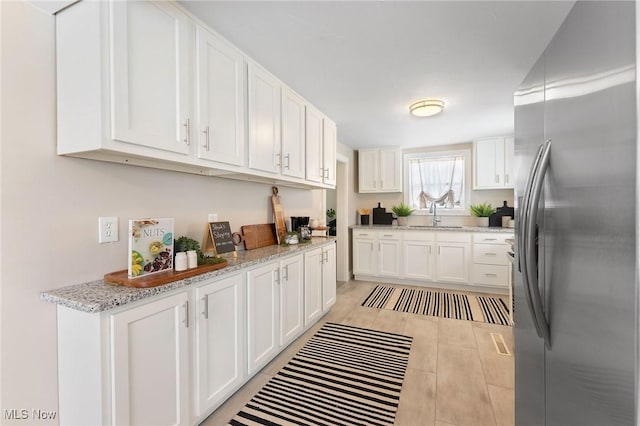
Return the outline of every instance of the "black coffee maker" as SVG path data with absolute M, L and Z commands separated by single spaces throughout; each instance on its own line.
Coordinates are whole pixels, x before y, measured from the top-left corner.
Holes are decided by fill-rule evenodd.
M 303 226 L 308 226 L 309 224 L 309 217 L 291 217 L 291 231 L 296 232 L 298 232 L 300 227 Z

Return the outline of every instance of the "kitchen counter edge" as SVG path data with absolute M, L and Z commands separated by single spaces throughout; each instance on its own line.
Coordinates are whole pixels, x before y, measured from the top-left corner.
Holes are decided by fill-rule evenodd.
M 407 225 L 409 226 L 386 225 L 351 225 L 350 229 L 389 230 L 416 231 L 426 231 L 431 232 L 435 231 L 440 232 L 471 232 L 494 233 L 515 233 L 515 228 L 491 227 L 473 227 L 467 226 L 455 227 L 439 226 L 435 227 L 427 226 L 415 226 Z
M 287 246 L 275 245 L 252 250 L 245 250 L 219 255 L 228 261 L 227 267 L 163 285 L 147 288 L 135 288 L 106 284 L 103 280 L 99 280 L 50 290 L 41 293 L 39 298 L 43 301 L 50 302 L 83 312 L 96 313 L 105 311 L 137 301 L 149 298 L 166 293 L 217 277 L 223 276 L 237 271 L 288 256 L 312 250 L 316 248 L 335 243 L 336 237 L 314 237 L 310 242 Z

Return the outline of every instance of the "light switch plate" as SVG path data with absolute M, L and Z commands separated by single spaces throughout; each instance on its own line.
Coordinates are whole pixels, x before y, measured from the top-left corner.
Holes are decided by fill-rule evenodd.
M 99 234 L 98 239 L 99 243 L 117 242 L 119 240 L 118 231 L 118 217 L 99 217 Z

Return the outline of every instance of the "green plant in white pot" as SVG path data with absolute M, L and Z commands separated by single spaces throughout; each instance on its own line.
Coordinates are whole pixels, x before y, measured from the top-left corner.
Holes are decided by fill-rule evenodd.
M 490 203 L 483 203 L 475 205 L 470 205 L 469 209 L 472 215 L 478 218 L 478 226 L 488 227 L 489 221 L 489 217 L 496 212 L 495 207 L 494 209 Z
M 408 217 L 412 214 L 414 210 L 409 207 L 408 205 L 402 202 L 397 206 L 393 206 L 391 210 L 397 217 L 399 226 L 406 226 L 408 223 Z

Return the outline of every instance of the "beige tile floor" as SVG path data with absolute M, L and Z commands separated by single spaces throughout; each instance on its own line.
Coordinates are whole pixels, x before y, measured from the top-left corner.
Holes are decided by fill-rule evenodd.
M 203 422 L 204 426 L 225 425 L 268 380 L 282 368 L 324 322 L 333 322 L 359 326 L 408 335 L 414 338 L 395 423 L 404 426 L 514 426 L 514 367 L 513 357 L 498 354 L 491 338 L 491 333 L 501 333 L 511 353 L 513 349 L 512 328 L 476 322 L 439 318 L 361 307 L 362 301 L 376 284 L 362 281 L 350 281 L 338 284 L 338 296 L 336 304 L 322 320 L 294 342 L 224 404 Z

